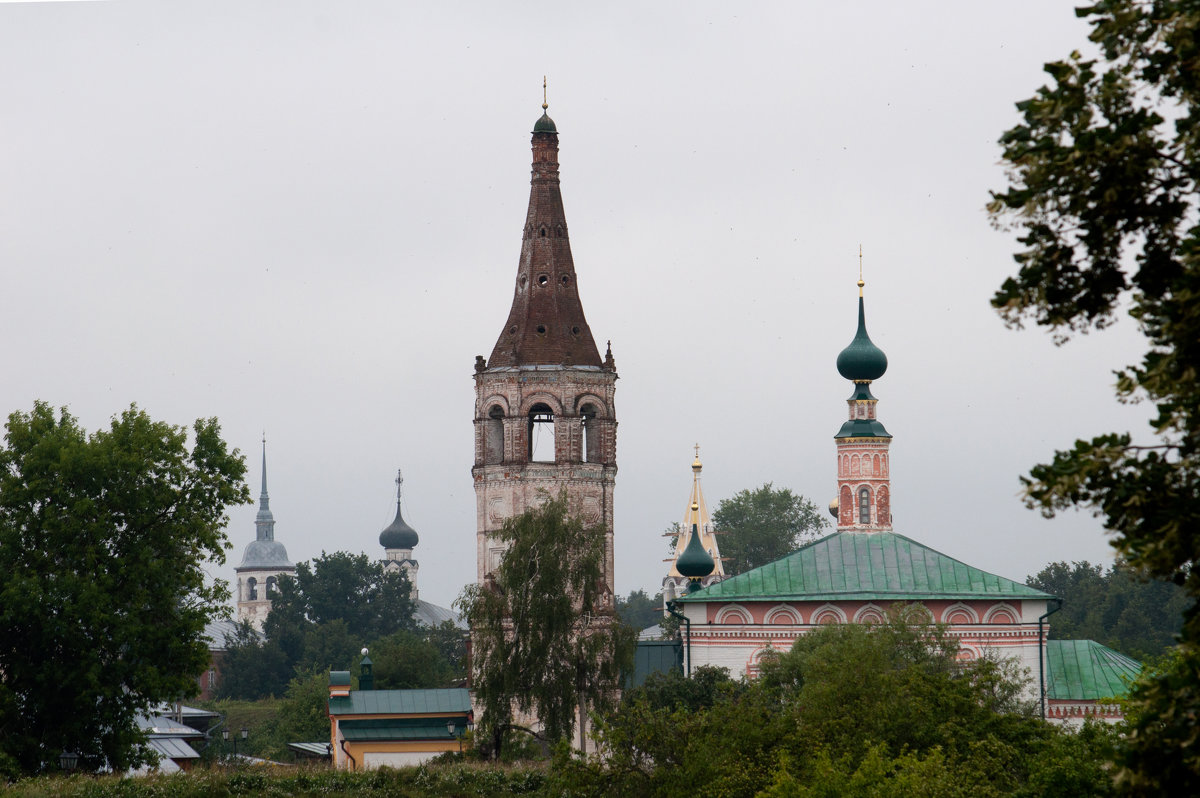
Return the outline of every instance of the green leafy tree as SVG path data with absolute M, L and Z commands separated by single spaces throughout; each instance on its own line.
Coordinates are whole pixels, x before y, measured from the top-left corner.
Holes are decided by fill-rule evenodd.
M 661 591 L 651 596 L 644 590 L 639 589 L 630 593 L 627 597 L 616 597 L 616 612 L 621 621 L 632 628 L 639 630 L 661 623 L 664 617 L 663 612 L 663 599 Z
M 1026 583 L 1064 599 L 1063 608 L 1051 618 L 1050 637 L 1056 639 L 1092 639 L 1121 652 L 1143 660 L 1159 658 L 1174 644 L 1182 626 L 1183 613 L 1193 601 L 1179 585 L 1162 580 L 1144 579 L 1125 564 L 1118 562 L 1109 568 L 1084 562 L 1048 564 L 1038 575 L 1027 578 Z
M 320 669 L 298 675 L 290 681 L 277 710 L 255 738 L 261 738 L 262 746 L 259 750 L 264 754 L 275 759 L 292 758 L 286 744 L 293 742 L 313 742 L 329 740 L 331 728 L 327 705 L 329 692 L 328 681 L 328 669 Z
M 669 676 L 629 692 L 618 711 L 604 717 L 597 730 L 606 757 L 599 761 L 559 755 L 551 774 L 553 794 L 674 796 L 687 794 L 803 796 L 1107 796 L 1113 789 L 1106 759 L 1112 744 L 1112 731 L 1097 724 L 1077 734 L 1043 723 L 1023 696 L 1027 679 L 1004 662 L 985 659 L 960 662 L 956 640 L 943 628 L 926 625 L 923 616 L 910 609 L 879 625 L 827 625 L 798 640 L 791 650 L 764 659 L 762 677 L 753 683 L 730 683 L 718 669 L 693 672 L 700 682 Z
M 224 699 L 253 700 L 281 694 L 281 685 L 286 685 L 294 672 L 294 667 L 278 644 L 268 643 L 247 619 L 239 623 L 233 636 L 225 641 L 225 650 L 221 655 L 221 676 L 217 690 L 217 697 Z
M 451 687 L 462 680 L 463 675 L 445 656 L 440 648 L 424 633 L 406 631 L 398 631 L 370 645 L 370 652 L 376 689 L 415 689 Z
M 295 675 L 315 670 L 346 669 L 356 662 L 360 649 L 398 631 L 415 629 L 410 583 L 404 574 L 386 572 L 378 561 L 371 560 L 367 555 L 344 552 L 322 553 L 321 557 L 299 564 L 294 577 L 280 577 L 264 627 L 265 640 L 251 633 L 237 640 L 226 653 L 227 665 L 223 671 L 220 693 L 222 697 L 250 700 L 282 695 Z
M 505 522 L 497 537 L 507 548 L 492 579 L 481 585 L 468 585 L 456 603 L 471 627 L 473 683 L 482 712 L 478 736 L 490 741 L 495 755 L 499 755 L 504 732 L 514 726 L 514 710 L 537 717 L 549 741 L 569 740 L 580 714 L 580 746 L 586 735 L 587 709 L 605 709 L 615 697 L 622 669 L 631 665 L 636 633 L 616 620 L 604 580 L 604 528 L 587 526 L 569 514 L 566 492 Z
M 404 574 L 385 570 L 382 563 L 365 555 L 341 551 L 322 555 L 310 561 L 298 564 L 294 577 L 281 577 L 264 629 L 271 640 L 286 626 L 294 630 L 323 625 L 336 620 L 343 621 L 352 633 L 365 640 L 374 640 L 403 629 L 415 628 L 411 585 Z
M 829 525 L 819 508 L 812 502 L 786 488 L 777 489 L 769 482 L 756 489 L 746 489 L 720 502 L 713 516 L 714 527 L 720 533 L 719 546 L 721 555 L 727 559 L 726 570 L 732 574 L 741 573 L 779 559 L 818 537 Z
M 1156 409 L 1150 438 L 1136 440 L 1128 431 L 1103 434 L 1056 453 L 1051 463 L 1037 466 L 1024 481 L 1029 503 L 1049 515 L 1069 507 L 1088 507 L 1101 517 L 1122 557 L 1136 570 L 1183 585 L 1192 597 L 1200 595 L 1200 385 L 1200 194 L 1200 4 L 1195 0 L 1103 0 L 1076 12 L 1091 22 L 1090 38 L 1101 54 L 1092 60 L 1075 53 L 1045 67 L 1053 82 L 1017 105 L 1023 120 L 1000 138 L 1010 183 L 988 206 L 998 224 L 1013 223 L 1020 232 L 1019 273 L 1006 280 L 992 302 L 1012 325 L 1030 317 L 1065 339 L 1070 333 L 1105 326 L 1126 308 L 1148 340 L 1142 361 L 1118 372 L 1116 390 L 1121 401 L 1150 400 Z M 1190 767 L 1165 767 L 1159 758 L 1124 758 L 1129 784 L 1145 781 L 1147 793 L 1200 793 L 1200 771 L 1177 744 L 1188 729 L 1164 724 L 1143 729 L 1136 752 L 1156 749 L 1146 742 L 1160 729 L 1159 749 Z M 1179 708 L 1190 701 L 1192 718 L 1200 713 L 1200 676 L 1193 670 L 1190 680 L 1156 677 L 1176 686 Z M 1182 645 L 1200 647 L 1200 616 L 1194 603 L 1185 616 Z M 1134 690 L 1134 701 L 1156 693 Z
M 229 595 L 223 584 L 206 581 L 205 561 L 224 562 L 226 507 L 249 501 L 241 455 L 226 448 L 216 420 L 197 421 L 192 430 L 156 421 L 134 406 L 113 418 L 108 428 L 88 434 L 69 413 L 38 402 L 31 412 L 10 414 L 0 455 L 0 718 L 0 759 L 26 774 L 57 767 L 60 751 L 78 752 L 85 767 L 122 770 L 143 760 L 135 717 L 157 703 L 194 694 L 196 675 L 207 667 L 209 655 L 203 629 Z

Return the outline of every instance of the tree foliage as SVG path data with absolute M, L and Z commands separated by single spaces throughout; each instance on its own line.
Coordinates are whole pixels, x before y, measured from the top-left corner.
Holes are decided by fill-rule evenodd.
M 668 674 L 627 693 L 619 710 L 606 716 L 597 729 L 605 754 L 599 761 L 559 756 L 550 785 L 558 794 L 671 796 L 693 794 L 748 796 L 1107 796 L 1113 787 L 1104 761 L 1112 742 L 1111 730 L 1090 725 L 1077 734 L 1043 723 L 1023 697 L 1026 679 L 1004 662 L 982 659 L 961 663 L 955 639 L 942 628 L 927 626 L 918 615 L 900 612 L 884 625 L 827 625 L 798 640 L 792 649 L 764 660 L 762 677 L 754 682 L 732 682 L 718 669 L 697 669 L 692 680 Z
M 663 622 L 663 599 L 661 591 L 651 596 L 644 590 L 631 591 L 627 597 L 616 597 L 616 612 L 621 622 L 637 630 L 644 629 Z
M 322 552 L 320 557 L 298 564 L 295 577 L 281 576 L 264 628 L 265 640 L 247 629 L 228 647 L 219 693 L 222 697 L 248 700 L 282 695 L 293 678 L 302 673 L 350 668 L 359 659 L 361 649 L 402 631 L 416 631 L 410 582 L 403 573 L 386 572 L 380 563 L 363 554 Z M 431 672 L 421 687 L 441 687 L 439 672 Z
M 141 759 L 135 717 L 157 703 L 194 694 L 196 675 L 207 667 L 209 654 L 203 631 L 228 595 L 222 583 L 206 583 L 205 561 L 224 562 L 226 507 L 249 501 L 241 455 L 227 449 L 215 419 L 196 421 L 190 436 L 185 428 L 155 421 L 134 406 L 113 418 L 108 428 L 88 434 L 65 409 L 58 413 L 40 401 L 31 412 L 10 414 L 0 458 L 0 740 L 0 757 L 26 774 L 57 767 L 60 751 L 77 751 L 84 767 L 123 770 Z
M 1036 575 L 1026 579 L 1025 583 L 1064 599 L 1063 608 L 1052 617 L 1048 636 L 1054 639 L 1091 639 L 1140 660 L 1160 658 L 1174 643 L 1182 627 L 1183 613 L 1193 601 L 1180 586 L 1168 581 L 1141 578 L 1135 571 L 1120 561 L 1107 569 L 1086 562 L 1059 562 L 1049 564 Z
M 507 549 L 491 579 L 483 584 L 467 585 L 457 602 L 471 628 L 473 684 L 482 711 L 478 735 L 499 750 L 503 732 L 514 724 L 514 711 L 537 718 L 548 741 L 568 740 L 575 726 L 576 712 L 605 708 L 614 698 L 622 668 L 632 663 L 635 632 L 617 621 L 604 578 L 604 528 L 588 527 L 569 513 L 566 492 L 506 521 L 497 536 Z
M 714 527 L 720 533 L 719 546 L 721 555 L 727 559 L 726 569 L 729 574 L 737 574 L 766 564 L 787 555 L 805 543 L 816 539 L 829 525 L 819 508 L 811 501 L 785 488 L 777 489 L 769 482 L 755 489 L 746 489 L 720 502 L 713 516 Z
M 1200 595 L 1200 389 L 1200 114 L 1200 4 L 1198 0 L 1103 0 L 1076 12 L 1091 22 L 1090 38 L 1101 55 L 1090 60 L 1077 53 L 1045 67 L 1053 82 L 1017 105 L 1023 120 L 1000 138 L 1010 183 L 988 206 L 998 223 L 1013 223 L 1020 232 L 1019 273 L 1006 280 L 992 302 L 1012 325 L 1030 317 L 1065 338 L 1069 333 L 1108 325 L 1126 308 L 1148 341 L 1143 358 L 1117 373 L 1117 396 L 1123 401 L 1149 400 L 1155 406 L 1151 439 L 1136 441 L 1127 431 L 1103 434 L 1056 453 L 1051 463 L 1036 466 L 1024 481 L 1029 504 L 1049 515 L 1069 507 L 1090 507 L 1104 522 L 1120 555 L 1136 570 L 1184 585 L 1192 598 Z M 1182 644 L 1200 647 L 1200 616 L 1194 603 L 1186 614 Z M 1184 771 L 1133 758 L 1124 764 L 1148 779 Z M 1179 784 L 1163 781 L 1156 786 L 1164 793 L 1180 791 Z M 1176 750 L 1169 738 L 1162 741 L 1162 751 Z M 1190 690 L 1196 689 L 1200 676 L 1192 675 Z M 1200 780 L 1193 759 L 1192 784 Z

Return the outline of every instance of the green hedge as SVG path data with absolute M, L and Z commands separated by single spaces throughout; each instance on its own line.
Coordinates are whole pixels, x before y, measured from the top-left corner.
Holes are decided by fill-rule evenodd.
M 5 798 L 197 798 L 231 798 L 238 796 L 261 798 L 312 798 L 331 795 L 375 796 L 391 798 L 409 798 L 494 796 L 498 798 L 536 794 L 543 786 L 544 772 L 537 768 L 455 764 L 447 766 L 394 769 L 384 768 L 368 772 L 345 772 L 322 767 L 300 767 L 245 770 L 199 769 L 188 773 L 130 778 L 103 776 L 44 777 L 25 780 L 0 789 Z

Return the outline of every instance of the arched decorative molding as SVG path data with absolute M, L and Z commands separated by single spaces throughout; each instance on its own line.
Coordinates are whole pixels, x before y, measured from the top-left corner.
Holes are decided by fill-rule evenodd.
M 596 418 L 601 419 L 607 419 L 611 417 L 607 406 L 601 398 L 593 393 L 586 393 L 578 396 L 575 400 L 573 406 L 573 411 L 578 415 L 582 410 L 585 405 L 591 405 L 595 408 Z
M 719 610 L 715 621 L 718 624 L 747 624 L 751 622 L 751 615 L 748 610 L 738 605 L 729 605 Z
M 933 614 L 925 605 L 918 602 L 906 605 L 900 610 L 900 618 L 906 622 L 913 624 L 931 624 L 934 620 Z
M 747 661 L 746 674 L 748 678 L 755 679 L 761 674 L 761 665 L 764 658 L 778 655 L 780 650 L 773 648 L 769 643 L 754 652 Z
M 811 616 L 810 623 L 815 625 L 819 624 L 838 623 L 846 623 L 848 619 L 844 611 L 833 605 L 827 603 L 816 609 Z
M 800 615 L 796 610 L 786 605 L 779 605 L 768 610 L 763 621 L 768 624 L 785 625 L 796 625 L 802 622 Z
M 951 605 L 944 610 L 942 614 L 942 622 L 948 624 L 979 624 L 979 618 L 978 614 L 972 607 L 960 602 Z
M 972 646 L 961 644 L 956 656 L 957 660 L 961 662 L 970 662 L 980 658 L 978 653 Z
M 984 619 L 984 623 L 993 624 L 1016 624 L 1019 615 L 1013 607 L 1006 603 L 998 603 L 989 609 L 985 615 Z
M 886 614 L 883 609 L 873 603 L 868 603 L 862 607 L 855 613 L 853 621 L 858 624 L 883 623 L 886 618 Z
M 531 411 L 533 407 L 539 404 L 543 404 L 549 407 L 556 418 L 563 416 L 564 412 L 560 401 L 552 395 L 544 392 L 537 392 L 524 398 L 521 407 L 520 416 L 527 416 Z
M 851 458 L 851 476 L 857 477 L 860 476 L 861 462 L 861 458 L 859 454 L 854 454 Z
M 480 406 L 480 417 L 485 419 L 490 417 L 491 409 L 495 406 L 499 406 L 503 411 L 505 416 L 508 416 L 510 407 L 507 399 L 503 396 L 499 394 L 492 394 L 483 401 Z

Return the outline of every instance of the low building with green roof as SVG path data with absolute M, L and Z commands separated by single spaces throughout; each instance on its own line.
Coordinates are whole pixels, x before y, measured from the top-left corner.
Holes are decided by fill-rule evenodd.
M 1129 686 L 1143 671 L 1142 663 L 1092 640 L 1049 640 L 1046 644 L 1047 676 L 1046 694 L 1047 704 L 1047 718 L 1071 725 L 1081 725 L 1088 717 L 1113 723 L 1123 717 L 1119 701 L 1126 696 Z
M 333 766 L 356 770 L 419 764 L 442 753 L 462 750 L 462 737 L 474 722 L 469 691 L 464 688 L 436 689 L 373 690 L 372 662 L 365 655 L 361 665 L 360 689 L 353 690 L 350 671 L 331 671 L 329 688 L 330 746 Z

